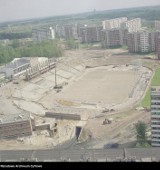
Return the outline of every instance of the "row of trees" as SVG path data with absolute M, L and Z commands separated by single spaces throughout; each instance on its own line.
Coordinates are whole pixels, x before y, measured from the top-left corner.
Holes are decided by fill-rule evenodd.
M 48 41 L 39 43 L 31 43 L 26 46 L 20 46 L 17 41 L 14 40 L 12 44 L 7 46 L 0 46 L 0 64 L 9 62 L 15 58 L 18 57 L 18 58 L 25 57 L 47 57 L 49 58 L 54 57 L 58 57 L 62 56 L 63 52 L 62 48 L 59 46 L 57 41 L 56 40 L 52 41 Z
M 31 36 L 31 33 L 6 33 L 2 32 L 1 34 L 0 32 L 0 40 L 7 39 L 11 40 L 16 39 L 29 38 L 31 38 L 32 34 Z

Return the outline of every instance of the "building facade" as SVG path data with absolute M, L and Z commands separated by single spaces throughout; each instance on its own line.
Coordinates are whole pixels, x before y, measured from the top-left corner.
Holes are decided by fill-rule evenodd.
M 89 43 L 100 42 L 101 38 L 100 36 L 102 28 L 100 25 L 100 27 L 96 27 L 96 26 L 91 27 L 85 26 L 87 27 L 82 27 L 80 28 L 80 32 L 81 42 L 84 43 Z
M 32 135 L 32 127 L 30 115 L 29 113 L 25 113 L 23 114 L 12 114 L 4 116 L 1 116 L 0 119 L 0 139 L 7 138 L 12 138 L 16 137 Z
M 129 33 L 128 36 L 127 42 L 128 50 L 131 54 L 132 53 L 139 52 L 140 50 L 140 38 L 139 33 Z
M 151 143 L 153 147 L 159 147 L 160 145 L 160 86 L 152 86 L 151 89 Z
M 143 31 L 139 32 L 129 33 L 128 36 L 127 43 L 128 47 L 128 51 L 132 53 L 138 52 L 145 53 L 155 51 L 155 33 L 152 32 Z
M 55 32 L 53 28 L 51 27 L 47 28 L 41 28 L 33 29 L 32 32 L 32 40 L 35 42 L 43 42 L 41 41 L 51 40 L 55 39 Z
M 147 32 L 141 32 L 140 35 L 140 52 L 145 53 L 145 52 L 149 52 L 150 51 L 149 42 L 149 33 Z
M 141 19 L 140 18 L 136 18 L 132 20 L 131 20 L 121 23 L 121 28 L 128 28 L 128 32 L 138 32 L 141 28 Z
M 160 60 L 160 34 L 157 38 L 156 45 L 157 45 L 156 50 L 157 55 L 157 59 Z
M 65 25 L 64 28 L 64 33 L 65 39 L 78 39 L 78 35 L 77 26 L 76 24 L 74 25 Z
M 117 29 L 106 30 L 102 30 L 101 33 L 101 44 L 103 48 L 107 48 L 114 47 L 118 46 L 127 45 L 127 38 L 128 30 L 126 29 L 117 28 Z
M 160 31 L 160 21 L 155 21 L 155 31 Z
M 120 28 L 121 24 L 122 23 L 127 21 L 127 18 L 125 17 L 120 17 L 122 18 L 117 18 L 109 20 L 103 21 L 102 22 L 103 29 L 107 29 Z

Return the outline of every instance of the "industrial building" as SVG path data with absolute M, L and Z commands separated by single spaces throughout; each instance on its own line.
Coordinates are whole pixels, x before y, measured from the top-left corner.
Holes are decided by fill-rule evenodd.
M 32 135 L 32 127 L 31 118 L 29 113 L 24 113 L 26 114 L 12 114 L 4 116 L 1 116 L 0 119 L 0 139 L 7 138 L 19 137 L 21 136 Z
M 127 17 L 120 17 L 122 18 L 117 18 L 109 20 L 103 21 L 102 20 L 103 29 L 107 29 L 120 28 L 121 24 L 122 23 L 127 21 Z
M 127 38 L 128 30 L 126 29 L 117 28 L 117 29 L 106 30 L 102 30 L 101 33 L 101 44 L 103 48 L 115 47 L 118 46 L 127 45 Z
M 55 39 L 55 32 L 53 28 L 51 27 L 47 28 L 36 28 L 32 30 L 32 38 L 34 42 L 40 42 L 48 40 L 52 40 Z
M 160 144 L 160 86 L 152 86 L 151 89 L 151 131 L 152 137 L 151 142 L 152 146 L 158 146 L 159 148 Z
M 22 75 L 25 71 L 27 69 L 30 67 L 30 61 L 28 59 L 24 58 L 15 58 L 15 59 L 8 64 L 7 64 L 3 67 L 0 69 L 0 73 L 3 73 L 4 74 L 6 79 L 12 80 L 15 77 Z
M 121 28 L 128 28 L 128 32 L 138 32 L 141 28 L 141 19 L 140 18 L 136 18 L 132 20 L 131 20 L 121 23 Z
M 102 26 L 94 26 L 90 27 L 86 26 L 87 27 L 82 27 L 80 28 L 80 32 L 81 42 L 84 43 L 90 43 L 99 42 L 101 40 L 100 37 L 100 33 L 102 29 Z

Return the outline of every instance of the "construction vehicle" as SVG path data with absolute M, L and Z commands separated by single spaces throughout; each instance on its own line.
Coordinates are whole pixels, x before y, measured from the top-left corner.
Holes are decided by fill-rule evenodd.
M 111 124 L 113 122 L 110 120 L 105 118 L 104 122 L 103 120 L 103 125 L 107 124 Z

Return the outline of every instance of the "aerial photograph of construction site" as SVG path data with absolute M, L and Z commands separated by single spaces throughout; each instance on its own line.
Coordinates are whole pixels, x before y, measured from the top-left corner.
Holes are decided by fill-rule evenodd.
M 69 1 L 59 0 L 59 2 L 47 0 L 26 0 L 22 1 L 18 0 L 0 0 L 0 47 L 0 162 L 160 162 L 160 16 L 160 4 L 159 0 L 146 0 L 130 2 L 129 0 L 115 0 L 111 2 L 108 0 L 83 0 L 76 2 L 73 0 Z

